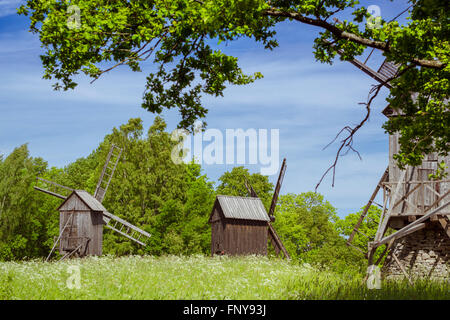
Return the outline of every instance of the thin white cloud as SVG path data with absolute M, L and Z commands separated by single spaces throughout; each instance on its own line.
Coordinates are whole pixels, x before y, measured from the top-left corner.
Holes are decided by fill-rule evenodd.
M 12 14 L 16 14 L 17 10 L 17 8 L 25 2 L 24 0 L 0 0 L 0 17 L 2 17 L 7 16 Z
M 29 55 L 29 51 L 34 50 L 36 51 L 36 56 L 38 56 L 38 52 L 40 48 L 40 43 L 37 35 L 32 34 L 26 30 L 22 31 L 18 32 L 4 33 L 6 32 L 0 33 L 0 58 L 5 61 L 12 56 L 13 54 L 16 58 L 18 53 L 24 52 Z

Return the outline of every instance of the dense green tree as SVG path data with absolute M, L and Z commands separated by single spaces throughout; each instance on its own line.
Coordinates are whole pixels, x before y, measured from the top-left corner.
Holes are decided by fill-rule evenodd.
M 213 183 L 209 181 L 206 175 L 202 175 L 202 170 L 199 164 L 190 163 L 187 167 L 187 174 L 188 188 L 186 194 L 186 200 L 184 204 L 184 216 L 182 224 L 181 236 L 183 237 L 185 245 L 184 253 L 209 253 L 211 240 L 211 228 L 208 222 L 215 198 L 215 192 Z
M 334 224 L 339 220 L 336 214 L 336 210 L 322 195 L 311 192 L 297 194 L 289 194 L 280 196 L 275 213 L 275 218 L 274 227 L 292 258 L 295 260 L 314 264 L 320 266 L 333 268 L 342 271 L 349 267 L 353 266 L 356 270 L 360 270 L 364 265 L 364 257 L 358 252 L 356 253 L 350 250 L 345 244 L 345 239 L 339 235 L 339 233 Z
M 47 233 L 47 229 L 52 220 L 51 213 L 46 211 L 42 200 L 33 189 L 36 175 L 46 170 L 47 164 L 40 158 L 34 158 L 30 157 L 27 145 L 23 145 L 13 150 L 14 151 L 4 159 L 0 156 L 0 259 L 5 260 L 29 258 L 36 257 L 44 254 L 48 250 Z
M 380 217 L 382 212 L 380 208 L 376 206 L 372 205 L 369 209 L 364 219 L 357 230 L 361 231 L 356 233 L 355 234 L 352 240 L 352 245 L 357 247 L 364 252 L 368 252 L 368 242 L 373 240 L 377 231 Z M 355 213 L 349 214 L 343 219 L 338 220 L 335 224 L 336 230 L 347 239 L 353 231 L 362 213 L 363 207 L 361 210 Z M 374 261 L 377 261 L 386 246 L 382 246 L 378 248 L 374 256 Z M 389 234 L 393 232 L 391 229 L 388 229 L 386 234 Z M 382 264 L 383 260 L 380 261 Z
M 331 64 L 338 51 L 342 52 L 341 59 L 349 60 L 362 54 L 367 47 L 381 50 L 388 60 L 399 65 L 399 71 L 390 82 L 392 87 L 388 100 L 392 108 L 400 110 L 406 116 L 390 118 L 383 127 L 390 133 L 401 132 L 401 149 L 396 157 L 401 165 L 406 164 L 417 165 L 422 161 L 423 155 L 432 151 L 446 154 L 450 151 L 449 111 L 448 107 L 449 89 L 449 1 L 433 0 L 410 0 L 410 19 L 406 25 L 375 18 L 356 0 L 153 0 L 121 1 L 95 0 L 50 1 L 29 0 L 18 11 L 30 17 L 30 31 L 38 33 L 45 52 L 41 57 L 45 71 L 44 78 L 56 80 L 55 88 L 67 90 L 76 86 L 74 79 L 81 72 L 94 79 L 121 65 L 127 65 L 134 71 L 141 71 L 142 62 L 152 57 L 157 69 L 148 75 L 143 105 L 148 110 L 159 113 L 165 108 L 178 108 L 182 116 L 181 127 L 191 127 L 196 119 L 206 115 L 208 109 L 200 103 L 203 94 L 222 96 L 227 84 L 240 85 L 250 83 L 263 76 L 257 72 L 252 75 L 244 75 L 236 57 L 225 54 L 216 44 L 224 41 L 229 44 L 241 38 L 252 38 L 266 49 L 272 50 L 278 45 L 275 28 L 279 23 L 288 20 L 317 27 L 319 32 L 313 46 L 316 60 Z M 350 150 L 353 135 L 369 119 L 373 97 L 380 91 L 381 85 L 372 90 L 374 94 L 366 105 L 367 114 L 360 124 L 340 132 L 347 135 L 341 146 Z M 350 18 L 343 21 L 334 18 L 338 15 Z M 414 100 L 411 96 L 411 92 L 418 93 Z
M 333 222 L 337 219 L 335 209 L 329 202 L 325 201 L 322 195 L 310 192 L 296 195 L 290 194 L 280 196 L 276 210 L 274 226 L 284 241 L 289 244 L 291 254 L 295 257 L 301 256 L 301 254 L 322 246 L 327 241 L 330 234 L 334 232 Z
M 262 201 L 267 210 L 269 209 L 271 203 L 272 197 L 273 184 L 269 182 L 268 177 L 257 173 L 250 174 L 248 170 L 241 166 L 233 167 L 232 170 L 224 173 L 219 179 L 219 184 L 216 190 L 217 194 L 225 195 L 240 196 L 245 197 L 250 196 L 245 184 L 247 182 L 254 190 Z

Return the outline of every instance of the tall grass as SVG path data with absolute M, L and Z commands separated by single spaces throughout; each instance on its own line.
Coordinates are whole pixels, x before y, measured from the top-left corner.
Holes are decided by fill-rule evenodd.
M 0 263 L 0 299 L 182 299 L 341 299 L 450 299 L 450 288 L 448 283 L 423 281 L 411 286 L 406 282 L 385 282 L 380 290 L 370 290 L 366 288 L 362 275 L 354 274 L 338 274 L 326 271 L 319 271 L 307 265 L 299 265 L 282 260 L 251 256 L 245 257 L 216 257 L 192 256 L 188 257 L 170 256 L 161 257 L 143 256 L 131 256 L 122 258 L 104 257 L 94 257 L 49 263 L 38 261 Z M 70 279 L 75 275 L 73 266 L 80 271 L 80 287 L 70 289 Z

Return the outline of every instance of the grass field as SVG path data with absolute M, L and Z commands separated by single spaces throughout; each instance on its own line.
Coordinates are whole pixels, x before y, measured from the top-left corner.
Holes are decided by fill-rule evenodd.
M 406 282 L 384 282 L 381 289 L 368 290 L 365 286 L 362 275 L 352 274 L 339 274 L 317 270 L 307 265 L 300 265 L 281 260 L 253 256 L 237 258 L 192 256 L 188 257 L 168 256 L 163 257 L 139 256 L 120 257 L 95 257 L 48 263 L 37 261 L 0 263 L 0 299 L 181 299 L 325 299 L 450 299 L 450 286 L 441 282 L 418 282 L 412 287 Z

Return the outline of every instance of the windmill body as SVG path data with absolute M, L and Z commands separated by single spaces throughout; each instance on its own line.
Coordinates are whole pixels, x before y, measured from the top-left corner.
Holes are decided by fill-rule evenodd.
M 261 255 L 267 255 L 268 249 L 268 241 L 270 240 L 277 255 L 281 253 L 288 259 L 290 259 L 289 255 L 271 223 L 275 220 L 273 215 L 286 168 L 286 159 L 284 159 L 280 172 L 269 212 L 267 212 L 261 200 L 250 184 L 246 180 L 244 183 L 251 197 L 226 196 L 222 195 L 217 195 L 209 220 L 211 227 L 211 255 L 219 254 L 238 255 L 256 254 Z
M 75 190 L 48 180 L 38 178 L 38 185 L 34 187 L 37 190 L 64 200 L 58 208 L 60 215 L 59 234 L 47 259 L 48 260 L 58 244 L 62 259 L 73 256 L 82 257 L 89 255 L 102 255 L 103 225 L 111 229 L 141 245 L 145 246 L 145 240 L 151 236 L 148 233 L 107 211 L 102 202 L 110 184 L 121 155 L 122 150 L 113 144 L 109 152 L 94 194 L 94 196 L 83 190 Z
M 268 224 L 270 220 L 262 202 L 259 198 L 248 197 L 226 196 L 218 195 L 216 199 L 209 221 L 212 233 L 211 242 L 211 251 L 212 255 L 217 254 L 241 255 L 252 254 L 267 255 L 268 231 Z
M 79 255 L 96 255 L 100 256 L 102 253 L 102 243 L 103 227 L 104 223 L 103 218 L 103 213 L 107 211 L 100 202 L 93 197 L 88 192 L 81 190 L 76 190 L 59 206 L 58 210 L 60 213 L 60 230 L 62 230 L 59 245 L 59 250 L 61 255 L 66 255 L 80 247 Z M 65 228 L 66 223 L 67 227 Z
M 382 175 L 349 238 L 347 244 L 351 246 L 355 233 L 368 237 L 359 231 L 359 227 L 365 218 L 371 205 L 378 205 L 381 209 L 377 231 L 374 238 L 369 239 L 368 251 L 366 255 L 370 266 L 379 264 L 383 256 L 387 254 L 386 260 L 382 268 L 382 273 L 385 278 L 397 279 L 406 277 L 412 283 L 412 278 L 440 278 L 448 280 L 450 271 L 450 180 L 446 179 L 436 180 L 431 180 L 428 175 L 436 171 L 439 162 L 444 161 L 449 167 L 450 155 L 444 157 L 433 154 L 424 155 L 423 163 L 419 166 L 402 169 L 397 166 L 394 156 L 400 149 L 399 139 L 401 135 L 397 133 L 389 136 L 389 151 L 388 166 Z M 388 81 L 397 74 L 397 65 L 385 60 L 377 72 L 370 68 L 365 64 L 355 59 L 350 62 L 386 87 L 392 88 Z M 386 117 L 402 117 L 401 112 L 388 106 L 382 111 Z M 385 247 L 384 253 L 375 261 L 375 252 L 381 246 Z M 376 203 L 376 197 L 381 193 L 381 203 Z M 387 231 L 390 227 L 394 232 L 388 236 Z M 412 93 L 413 100 L 416 94 Z

